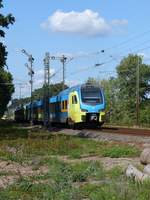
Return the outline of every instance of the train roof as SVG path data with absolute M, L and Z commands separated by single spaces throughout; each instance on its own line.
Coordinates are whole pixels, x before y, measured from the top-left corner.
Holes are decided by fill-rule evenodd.
M 82 84 L 79 85 L 75 86 L 74 86 L 67 89 L 66 89 L 58 94 L 58 96 L 67 95 L 71 92 L 73 91 L 77 91 L 81 89 L 83 87 L 96 87 L 101 89 L 102 88 L 98 85 Z
M 87 87 L 85 86 L 92 87 L 93 87 L 93 85 L 81 84 L 79 85 L 77 85 L 66 89 L 60 92 L 57 96 L 53 96 L 49 98 L 49 103 L 53 103 L 57 102 L 61 100 L 67 100 L 69 93 L 73 91 L 78 91 L 83 87 Z M 39 107 L 43 105 L 43 100 L 38 100 L 33 102 L 33 107 Z M 29 103 L 30 104 L 26 105 L 27 108 L 31 108 L 31 104 Z M 100 88 L 99 86 L 95 85 L 95 87 L 99 87 Z
M 68 94 L 72 91 L 77 90 L 82 86 L 80 85 L 78 85 L 70 88 L 68 88 L 60 92 L 57 96 L 53 96 L 49 99 L 49 103 L 54 103 L 60 100 L 61 97 L 61 100 L 66 100 L 68 98 Z
M 51 96 L 53 97 L 49 98 L 49 103 L 53 103 L 57 102 L 57 98 L 58 100 L 57 96 Z
M 33 107 L 39 107 L 43 105 L 43 100 L 37 100 L 33 102 Z M 26 108 L 29 108 L 27 109 L 31 108 L 31 103 L 30 103 L 26 105 Z
M 76 91 L 80 89 L 82 85 L 76 85 L 78 86 L 74 86 L 66 89 L 62 91 L 58 94 L 58 96 L 61 95 L 59 96 L 63 95 L 67 95 L 71 92 L 75 90 L 76 90 Z
M 61 100 L 67 100 L 69 93 L 73 91 L 78 91 L 83 87 L 92 87 L 94 85 L 83 84 L 79 84 L 81 85 L 77 85 L 66 89 L 60 92 L 57 96 L 53 96 L 49 99 L 49 103 L 54 103 Z M 94 87 L 100 87 L 99 88 L 101 87 L 97 85 L 96 85 Z

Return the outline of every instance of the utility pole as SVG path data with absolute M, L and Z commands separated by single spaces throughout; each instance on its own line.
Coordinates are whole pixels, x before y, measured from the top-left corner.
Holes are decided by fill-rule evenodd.
M 65 65 L 68 59 L 68 61 L 69 61 L 73 59 L 72 57 L 67 57 L 64 55 L 60 56 L 50 56 L 50 59 L 53 60 L 60 60 L 61 64 L 62 62 L 63 68 L 63 78 L 62 76 L 63 80 L 62 82 L 63 82 L 62 86 L 62 90 L 66 89 L 65 88 L 65 74 L 66 70 Z
M 31 115 L 30 120 L 31 127 L 33 124 L 33 77 L 34 73 L 33 68 L 33 63 L 34 59 L 32 55 L 32 54 L 27 53 L 25 49 L 23 49 L 20 51 L 28 57 L 28 61 L 30 65 L 29 67 L 28 64 L 25 64 L 25 65 L 28 69 L 29 70 L 28 74 L 30 77 L 30 81 L 29 82 L 31 86 L 31 101 L 30 99 L 31 107 L 31 113 L 30 117 Z
M 137 64 L 136 73 L 136 125 L 139 126 L 139 103 L 140 105 L 139 99 L 140 101 L 139 94 L 139 90 L 140 86 L 139 81 L 139 69 L 140 61 L 140 57 L 138 56 Z
M 65 64 L 67 60 L 67 57 L 65 57 L 64 54 L 60 60 L 62 62 L 63 66 L 63 83 L 62 88 L 64 91 L 65 87 Z
M 44 100 L 43 98 L 44 102 L 44 125 L 45 127 L 49 126 L 50 128 L 50 117 L 49 106 L 50 90 L 50 56 L 48 52 L 46 52 L 45 57 L 43 61 L 44 61 Z

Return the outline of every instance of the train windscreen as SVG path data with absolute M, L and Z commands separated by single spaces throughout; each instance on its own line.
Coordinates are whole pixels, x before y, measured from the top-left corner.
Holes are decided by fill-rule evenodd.
M 82 102 L 86 104 L 92 105 L 101 104 L 103 101 L 102 96 L 101 89 L 97 87 L 90 87 L 84 86 L 86 87 L 81 87 L 81 94 Z

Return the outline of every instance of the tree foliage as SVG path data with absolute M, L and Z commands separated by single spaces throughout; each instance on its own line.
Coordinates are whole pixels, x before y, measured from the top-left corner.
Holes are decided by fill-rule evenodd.
M 100 81 L 92 78 L 89 78 L 87 82 L 91 82 L 94 83 L 96 82 L 100 84 L 104 90 L 106 101 L 106 112 L 110 114 L 108 119 L 107 117 L 108 122 L 117 124 L 134 125 L 136 124 L 136 92 L 137 70 L 137 65 L 139 65 L 139 85 L 140 119 L 140 124 L 146 125 L 150 125 L 150 66 L 146 64 L 142 63 L 142 59 L 140 56 L 136 55 L 129 55 L 123 59 L 117 67 L 117 76 L 115 77 L 111 77 L 111 78 L 107 80 L 105 79 Z
M 57 95 L 61 90 L 62 92 L 62 81 L 61 83 L 51 84 L 49 88 L 49 95 L 50 97 L 53 96 Z M 41 87 L 43 88 L 36 89 L 33 93 L 33 97 L 35 100 L 42 99 L 44 95 L 44 87 L 46 86 Z M 65 85 L 64 89 L 65 87 L 65 89 L 69 87 L 66 85 Z
M 26 105 L 24 104 L 30 103 L 30 97 L 25 97 L 27 98 L 19 99 L 14 99 L 12 102 L 11 107 L 10 105 L 9 109 L 15 109 L 17 107 L 21 105 Z M 49 93 L 50 97 L 53 96 L 57 95 L 61 90 L 62 92 L 62 83 L 58 83 L 54 84 L 51 84 L 49 89 Z M 33 93 L 33 97 L 34 101 L 36 100 L 40 100 L 44 99 L 44 86 L 41 88 L 35 89 Z M 66 86 L 65 84 L 65 89 L 68 88 L 67 84 Z
M 124 116 L 128 116 L 130 122 L 134 123 L 136 120 L 136 96 L 137 90 L 136 86 L 137 80 L 137 67 L 139 64 L 139 94 L 140 108 L 145 107 L 149 101 L 150 87 L 150 66 L 142 63 L 142 59 L 140 56 L 136 55 L 129 55 L 129 56 L 123 59 L 117 67 L 117 71 L 118 77 L 117 76 L 118 82 L 118 87 L 119 91 L 118 95 L 118 105 L 122 107 L 119 109 L 124 111 L 121 114 L 121 118 L 124 118 Z
M 12 75 L 7 71 L 5 69 L 6 64 L 7 56 L 6 46 L 1 42 L 0 43 L 0 117 L 3 115 L 6 109 L 7 105 L 11 98 L 11 96 L 14 91 L 14 87 L 12 83 Z M 5 28 L 9 28 L 9 25 L 14 23 L 15 19 L 12 15 L 13 14 L 9 14 L 5 16 L 1 14 L 0 15 L 0 37 L 5 37 L 4 27 Z M 2 9 L 3 8 L 3 4 L 2 0 L 0 0 L 0 9 Z
M 14 91 L 14 88 L 12 84 L 11 86 L 12 82 L 12 77 L 10 73 L 4 70 L 0 70 L 0 116 L 2 116 L 3 115 L 5 110 L 6 110 L 6 107 L 9 101 L 10 101 L 11 95 Z

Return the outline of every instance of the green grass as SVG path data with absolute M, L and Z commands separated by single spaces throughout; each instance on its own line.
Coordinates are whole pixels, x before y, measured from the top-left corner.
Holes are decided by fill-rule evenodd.
M 0 155 L 1 159 L 10 160 L 15 161 L 20 163 L 27 162 L 32 159 L 36 157 L 45 157 L 45 163 L 48 157 L 53 155 L 57 155 L 61 156 L 66 155 L 70 158 L 74 159 L 76 158 L 80 158 L 83 156 L 91 156 L 114 157 L 130 157 L 139 156 L 140 152 L 136 147 L 132 147 L 128 145 L 120 146 L 112 142 L 108 142 L 96 141 L 76 137 L 61 135 L 53 135 L 49 132 L 40 131 L 35 132 L 29 131 L 25 129 L 16 127 L 10 127 L 12 128 L 5 127 L 0 130 Z
M 126 156 L 130 157 L 138 155 L 139 151 L 138 153 L 138 149 L 131 147 L 133 146 L 122 145 L 124 146 L 116 145 L 114 146 L 113 146 L 110 148 L 105 148 L 102 153 L 103 156 L 106 157 L 116 158 L 123 157 L 128 157 Z
M 31 165 L 34 171 L 43 165 L 47 166 L 49 170 L 47 174 L 40 174 L 28 177 L 20 176 L 18 182 L 4 189 L 0 189 L 0 200 L 19 200 L 17 199 L 26 200 L 80 200 L 86 198 L 93 200 L 101 199 L 114 200 L 149 200 L 150 198 L 150 190 L 149 192 L 150 183 L 144 183 L 142 186 L 126 180 L 122 168 L 116 167 L 110 170 L 106 171 L 100 162 L 96 161 L 79 162 L 75 162 L 68 164 L 60 160 L 58 156 L 66 156 L 70 159 L 79 159 L 82 157 L 90 156 L 111 157 L 132 157 L 140 155 L 140 151 L 135 147 L 128 145 L 119 145 L 113 142 L 109 142 L 95 141 L 87 139 L 62 135 L 54 135 L 49 132 L 43 131 L 33 131 L 22 128 L 13 124 L 5 124 L 0 130 L 0 159 L 17 162 L 21 164 Z M 5 172 L 1 172 L 0 177 L 3 176 L 15 175 L 16 174 Z M 93 180 L 95 183 L 91 184 Z
M 82 190 L 82 195 L 84 198 L 88 198 L 91 200 L 132 200 L 149 200 L 150 198 L 150 193 L 149 189 L 150 183 L 145 183 L 141 185 L 133 183 L 128 182 L 130 181 L 125 181 L 125 179 L 121 179 L 122 182 L 117 182 L 113 181 L 108 184 L 99 185 L 94 185 L 88 184 L 82 187 L 81 192 Z
M 0 191 L 0 199 L 40 199 L 57 199 L 67 200 L 74 199 L 74 200 L 78 199 L 77 196 L 81 196 L 79 190 L 80 189 L 75 189 L 72 184 L 74 181 L 74 176 L 73 174 L 74 172 L 71 166 L 55 159 L 51 159 L 49 162 L 49 174 L 46 175 L 42 177 L 43 176 L 36 176 L 28 178 L 24 178 L 20 180 L 15 184 L 11 186 L 4 190 Z M 42 183 L 40 183 L 41 180 L 46 180 L 46 184 Z M 40 184 L 35 184 L 34 182 L 35 180 L 40 182 L 38 183 Z
M 124 172 L 122 168 L 118 166 L 115 167 L 107 171 L 107 177 L 109 177 L 111 179 L 118 179 L 116 178 L 120 177 L 124 175 Z
M 45 176 L 40 176 L 20 179 L 16 184 L 10 186 L 3 190 L 0 190 L 0 200 L 6 199 L 9 200 L 13 199 L 14 200 L 22 199 L 25 200 L 34 200 L 32 199 L 41 200 L 81 200 L 85 198 L 92 200 L 97 200 L 101 199 L 108 200 L 150 200 L 150 192 L 149 188 L 150 186 L 150 182 L 146 182 L 142 184 L 138 184 L 126 179 L 121 170 L 122 169 L 113 168 L 112 170 L 106 171 L 103 168 L 99 163 L 95 162 L 86 162 L 74 165 L 66 164 L 55 159 L 51 159 L 49 162 L 49 173 Z M 98 181 L 102 182 L 95 184 L 97 183 L 92 184 L 89 180 L 97 180 L 98 177 Z M 79 182 L 83 183 L 85 180 L 90 182 L 80 185 Z M 75 182 L 78 182 L 78 187 L 73 186 Z M 46 180 L 45 184 L 40 182 L 40 180 Z M 40 183 L 35 183 L 35 180 L 39 182 Z M 101 175 L 97 177 L 97 174 L 101 174 Z
M 82 182 L 87 181 L 92 178 L 96 180 L 96 178 L 100 179 L 104 179 L 105 175 L 105 170 L 104 172 L 103 168 L 100 163 L 96 162 L 85 162 L 78 164 L 72 164 L 74 165 L 67 164 L 56 159 L 50 159 L 48 165 L 49 163 L 49 172 L 47 175 L 41 176 L 35 176 L 27 178 L 23 178 L 18 181 L 19 182 L 5 189 L 0 191 L 0 199 L 40 199 L 46 199 L 71 200 L 69 199 L 75 200 L 82 199 L 85 194 L 85 193 L 82 188 L 78 187 L 79 188 L 75 188 L 73 184 L 76 182 Z M 46 180 L 46 184 L 40 183 L 41 179 L 42 181 Z M 39 181 L 39 184 L 35 184 L 35 181 Z
M 102 165 L 101 166 L 100 162 L 94 161 L 91 161 L 87 162 L 83 162 L 72 165 L 73 173 L 73 179 L 75 182 L 78 181 L 80 182 L 89 180 L 90 179 L 94 178 L 95 180 L 103 178 L 104 173 Z
M 137 156 L 141 153 L 140 152 L 137 148 L 129 146 L 130 145 L 122 146 L 122 147 L 115 144 L 110 143 L 112 144 L 107 143 L 92 141 L 84 139 L 67 136 L 51 136 L 51 138 L 49 139 L 38 139 L 38 136 L 36 139 L 30 138 L 20 138 L 16 140 L 4 140 L 0 141 L 0 157 L 4 159 L 10 160 L 22 163 L 32 159 L 36 156 L 43 156 L 47 157 L 53 155 L 60 155 L 58 156 L 66 155 L 70 157 L 71 158 L 80 158 L 83 156 L 91 156 L 95 155 L 105 157 L 132 157 Z M 15 153 L 11 152 L 11 148 L 14 148 Z

